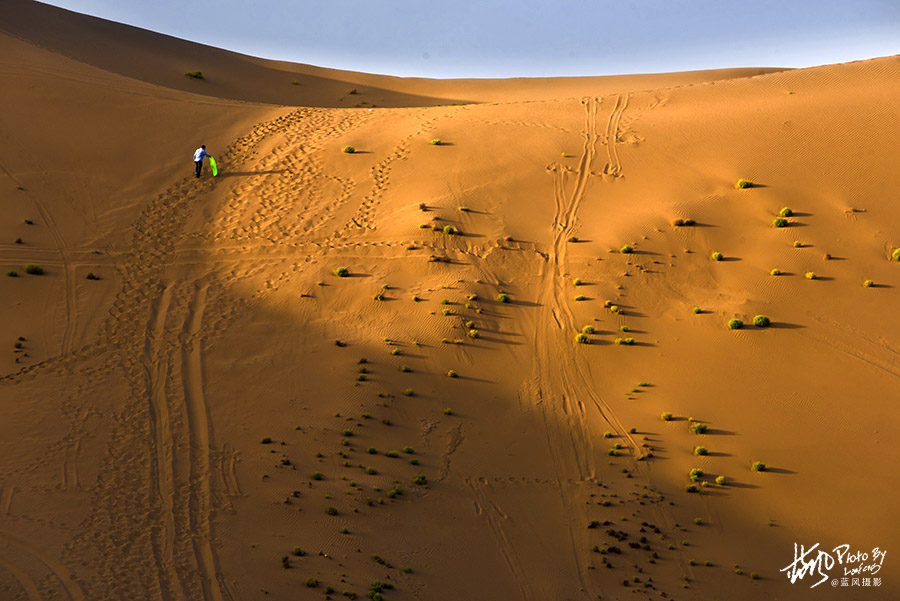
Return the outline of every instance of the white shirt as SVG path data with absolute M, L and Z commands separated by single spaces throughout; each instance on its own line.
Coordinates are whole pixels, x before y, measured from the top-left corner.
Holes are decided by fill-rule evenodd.
M 203 157 L 212 157 L 202 148 L 198 148 L 194 154 L 194 162 L 198 162 L 202 161 Z

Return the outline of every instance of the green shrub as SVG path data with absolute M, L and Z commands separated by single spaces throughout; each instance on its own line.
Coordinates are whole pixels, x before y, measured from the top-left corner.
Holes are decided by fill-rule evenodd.
M 450 408 L 445 408 L 443 411 L 444 415 L 452 415 L 452 409 Z
M 573 281 L 573 285 L 575 286 L 579 286 L 583 283 L 581 279 L 579 278 L 575 278 Z
M 610 312 L 615 314 L 619 314 L 621 311 L 620 307 L 616 305 L 611 305 L 609 308 Z
M 752 187 L 753 186 L 753 182 L 749 180 L 744 179 L 740 179 L 735 183 L 735 188 L 739 189 L 743 189 Z
M 728 328 L 734 330 L 741 329 L 744 324 L 742 320 L 734 318 L 736 319 L 730 319 L 727 325 Z
M 579 240 L 577 236 L 569 236 L 571 237 L 567 238 L 567 242 L 573 243 L 577 243 Z
M 574 297 L 575 302 L 576 301 L 582 301 L 586 300 L 587 297 L 583 295 L 578 295 Z
M 11 270 L 7 271 L 7 276 L 12 277 L 17 277 L 18 275 L 18 273 L 14 270 Z
M 704 434 L 708 429 L 708 425 L 704 423 L 700 422 L 692 422 L 688 428 L 695 434 Z
M 669 412 L 663 412 L 661 415 L 661 420 L 664 421 L 671 421 L 673 417 L 673 414 Z
M 714 261 L 721 261 L 724 257 L 724 255 L 720 252 L 713 252 L 711 255 L 711 259 Z
M 184 74 L 188 77 L 195 79 L 200 79 L 200 80 L 204 79 L 204 76 L 202 72 L 198 70 L 194 71 L 190 71 Z
M 366 381 L 367 379 L 367 375 L 363 373 L 359 373 L 361 374 L 358 374 L 356 379 L 359 381 Z
M 354 431 L 349 429 L 346 429 L 342 430 L 342 435 L 346 437 L 350 437 L 354 435 Z
M 338 277 L 345 277 L 349 276 L 350 273 L 348 268 L 344 267 L 338 267 L 340 268 L 336 268 L 333 272 L 333 276 L 334 275 Z
M 789 217 L 793 215 L 793 211 L 789 208 L 785 207 L 780 210 L 779 215 L 782 217 Z
M 384 296 L 383 293 L 379 292 L 373 296 L 374 301 L 375 300 L 378 301 L 382 301 L 384 300 Z
M 634 249 L 631 245 L 626 244 L 620 248 L 620 253 L 625 254 L 629 254 L 633 253 Z
M 610 456 L 617 457 L 619 454 L 618 450 L 613 448 L 612 448 L 608 450 L 608 455 Z
M 587 334 L 592 334 L 595 332 L 595 328 L 591 325 L 586 325 L 581 329 L 582 333 Z
M 752 463 L 751 467 L 752 471 L 754 471 L 761 472 L 766 471 L 767 467 L 765 463 L 758 461 Z
M 689 484 L 684 487 L 684 491 L 688 493 L 699 493 L 700 489 L 697 485 L 693 484 Z M 670 549 L 670 550 L 674 549 L 674 545 L 669 545 Z
M 399 453 L 396 451 L 389 451 L 385 453 L 385 457 L 386 456 L 390 458 L 395 458 L 399 457 Z
M 693 307 L 692 311 L 694 314 L 698 314 L 702 313 L 702 311 L 701 307 L 697 306 L 696 306 L 694 307 Z
M 330 506 L 325 510 L 325 511 L 327 515 L 334 516 L 338 515 L 338 511 L 336 507 Z
M 377 449 L 375 447 L 371 446 L 367 448 L 367 453 L 370 454 L 375 454 L 377 453 Z
M 351 145 L 348 145 L 342 148 L 342 152 L 345 153 L 351 154 L 356 152 L 356 151 L 355 147 Z
M 724 486 L 727 484 L 727 480 L 725 476 L 720 475 L 715 478 L 715 482 L 717 485 Z
M 295 79 L 290 82 L 292 86 L 293 85 L 300 85 L 300 81 Z
M 613 433 L 609 431 L 605 431 L 602 435 L 603 438 L 605 439 L 609 439 L 613 437 Z
M 300 546 L 295 546 L 292 551 L 293 555 L 298 556 L 303 556 L 305 553 Z
M 44 273 L 44 269 L 40 265 L 32 264 L 26 264 L 25 269 L 26 273 L 34 275 L 40 275 Z
M 758 315 L 754 317 L 753 322 L 754 326 L 761 328 L 764 328 L 769 326 L 771 322 L 769 317 L 765 315 Z
M 701 446 L 697 446 L 694 450 L 694 454 L 699 456 L 703 456 L 708 454 L 708 451 L 706 447 Z
M 618 329 L 622 332 L 627 332 L 629 331 L 629 327 L 625 325 L 623 325 Z
M 577 343 L 582 344 L 590 344 L 590 340 L 589 336 L 583 333 L 578 333 L 575 337 L 576 344 Z
M 425 475 L 421 474 L 420 474 L 413 476 L 413 482 L 415 485 L 419 485 L 421 486 L 427 484 L 427 480 Z
M 90 272 L 86 275 L 86 279 L 94 281 L 102 279 L 99 277 L 101 276 L 96 275 L 92 272 Z
M 900 248 L 896 248 L 892 253 L 892 259 L 895 261 L 900 261 Z
M 442 144 L 442 140 L 437 138 L 430 141 L 430 144 L 435 146 L 440 145 Z
M 410 446 L 404 446 L 402 449 L 403 452 L 407 454 L 414 454 L 415 452 L 414 448 Z
M 317 587 L 319 583 L 317 579 L 313 577 L 309 578 L 305 581 L 305 585 L 308 587 L 313 588 Z
M 272 443 L 272 438 L 268 436 L 261 438 L 261 444 L 268 444 Z
M 510 298 L 508 294 L 502 292 L 497 295 L 497 300 L 502 303 L 506 303 L 510 302 Z
M 750 578 L 756 580 L 761 578 L 760 574 L 756 572 L 751 572 L 750 574 Z
M 406 396 L 410 396 L 410 397 L 414 395 L 414 390 L 410 388 L 408 388 L 404 390 L 404 395 Z
M 811 271 L 805 274 L 806 279 L 813 280 L 815 280 L 817 278 L 817 274 L 815 272 L 811 272 Z
M 703 522 L 702 518 L 698 518 L 694 518 L 694 520 L 693 521 L 695 525 L 702 525 L 703 523 Z
M 781 273 L 780 269 L 776 268 L 770 271 L 770 275 L 774 276 L 778 276 L 782 274 Z
M 874 285 L 874 281 L 872 280 L 865 280 L 863 284 L 864 287 L 873 287 Z
M 365 472 L 369 475 L 373 475 L 377 474 L 377 470 L 373 467 L 367 467 L 366 469 L 365 467 Z
M 802 243 L 799 241 L 794 241 L 793 243 L 793 247 L 796 248 L 800 248 L 802 247 Z
M 318 471 L 311 473 L 311 478 L 318 481 L 323 479 L 324 477 L 322 473 Z
M 447 374 L 449 378 L 456 378 L 458 377 L 458 373 L 454 370 L 449 370 Z
M 470 329 L 467 334 L 470 338 L 475 339 L 476 339 L 480 338 L 480 334 L 479 330 L 475 329 Z
M 458 231 L 455 227 L 450 225 L 443 226 L 443 230 L 444 234 L 453 235 L 459 232 Z
M 778 228 L 782 228 L 787 226 L 789 222 L 788 221 L 788 220 L 782 217 L 779 217 L 774 219 L 773 223 L 774 227 Z
M 698 468 L 694 468 L 689 471 L 689 476 L 692 482 L 696 482 L 700 480 L 704 473 L 702 469 Z

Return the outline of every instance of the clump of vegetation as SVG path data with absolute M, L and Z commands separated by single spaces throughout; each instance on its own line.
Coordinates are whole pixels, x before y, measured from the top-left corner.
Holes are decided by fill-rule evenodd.
M 752 463 L 751 468 L 752 471 L 761 472 L 766 471 L 767 467 L 765 463 L 758 461 L 756 461 Z
M 793 210 L 787 207 L 785 207 L 780 210 L 779 215 L 782 217 L 789 217 L 793 215 Z
M 758 315 L 754 317 L 753 322 L 754 326 L 761 328 L 764 328 L 769 326 L 771 322 L 769 317 L 765 315 Z
M 461 206 L 457 209 L 461 212 L 469 212 L 470 210 L 471 209 L 467 206 Z
M 625 325 L 623 325 L 619 328 L 621 332 L 627 332 L 629 331 L 629 327 Z
M 700 492 L 700 488 L 695 484 L 689 484 L 684 487 L 685 492 L 690 493 L 698 493 Z M 674 549 L 674 546 L 670 545 L 669 544 L 670 550 Z
M 694 468 L 689 471 L 689 476 L 692 482 L 696 482 L 700 480 L 704 473 L 702 469 L 698 468 Z
M 694 454 L 700 456 L 704 456 L 708 454 L 708 449 L 705 447 L 701 446 L 697 446 L 694 450 Z
M 13 270 L 9 270 L 8 272 L 7 270 L 7 276 L 12 277 L 17 277 L 18 275 L 17 271 Z
M 456 378 L 458 377 L 458 373 L 454 370 L 449 370 L 447 373 L 448 377 L 452 378 Z
M 40 275 L 44 273 L 44 269 L 40 265 L 32 264 L 26 264 L 25 269 L 26 273 L 33 275 Z
M 670 412 L 663 412 L 661 415 L 661 420 L 664 421 L 671 421 L 674 415 Z
M 335 516 L 339 513 L 337 508 L 333 506 L 329 506 L 326 510 L 326 514 L 331 516 Z
M 354 431 L 349 429 L 346 429 L 342 430 L 342 435 L 346 437 L 350 437 L 354 435 Z
M 720 252 L 716 251 L 711 254 L 711 259 L 714 261 L 721 261 L 724 257 L 724 255 Z
M 479 330 L 475 329 L 470 329 L 467 334 L 470 338 L 475 339 L 476 339 L 480 338 L 480 334 Z
M 675 219 L 671 224 L 676 227 L 691 226 L 695 224 L 695 221 L 692 219 L 684 219 L 678 218 L 680 219 Z
M 589 336 L 584 333 L 578 333 L 575 337 L 576 344 L 577 343 L 582 344 L 590 344 L 590 340 Z
M 584 295 L 578 295 L 574 297 L 575 302 L 576 301 L 583 301 L 587 299 L 588 298 Z
M 427 480 L 425 475 L 421 474 L 420 474 L 413 476 L 413 484 L 423 486 L 427 484 Z
M 692 422 L 688 428 L 695 434 L 704 434 L 708 430 L 708 426 L 706 423 L 698 422 Z
M 619 314 L 621 311 L 620 307 L 616 305 L 612 305 L 608 307 L 610 312 L 615 314 Z
M 594 334 L 595 332 L 595 328 L 591 325 L 586 325 L 581 329 L 582 333 L 587 334 Z
M 365 468 L 365 472 L 369 475 L 373 475 L 377 474 L 377 472 L 376 468 L 370 466 Z
M 568 238 L 567 237 L 567 242 L 573 243 L 577 243 L 579 240 L 579 238 L 578 237 L 573 235 Z
M 200 80 L 204 79 L 204 76 L 202 72 L 198 70 L 194 70 L 196 71 L 190 71 L 184 74 L 186 76 L 193 79 L 200 79 Z
M 863 286 L 868 288 L 874 286 L 874 281 L 872 280 L 865 280 L 863 284 Z
M 579 278 L 574 278 L 573 283 L 574 286 L 578 286 L 582 285 L 583 281 Z
M 411 372 L 411 369 L 408 365 L 404 364 L 400 366 L 400 371 L 406 373 Z
M 900 261 L 900 248 L 896 248 L 892 253 L 892 260 L 896 261 Z
M 318 481 L 322 480 L 324 477 L 322 473 L 318 471 L 311 473 L 311 478 Z
M 351 154 L 356 152 L 356 151 L 355 147 L 351 145 L 347 145 L 342 148 L 342 152 L 345 153 Z
M 694 314 L 698 314 L 702 313 L 702 308 L 698 306 L 694 306 L 696 307 L 693 307 L 692 311 Z
M 373 296 L 373 300 L 379 301 L 383 301 L 384 299 L 384 294 L 380 292 L 378 292 Z
M 796 248 L 800 248 L 803 246 L 801 241 L 794 241 L 793 243 L 793 247 Z
M 745 179 L 739 179 L 735 184 L 735 188 L 739 189 L 743 189 L 753 187 L 753 182 L 749 180 Z
M 458 231 L 454 226 L 450 225 L 446 225 L 443 229 L 443 232 L 448 235 L 453 235 L 458 233 Z
M 300 546 L 295 546 L 292 551 L 292 554 L 296 556 L 303 556 L 305 553 Z
M 442 140 L 437 138 L 430 141 L 431 146 L 432 145 L 437 146 L 442 144 Z
M 734 330 L 741 329 L 744 324 L 742 320 L 736 318 L 728 321 L 727 328 Z
M 96 275 L 92 272 L 90 272 L 86 275 L 86 279 L 91 280 L 101 280 L 100 276 Z
M 341 277 L 347 277 L 351 274 L 350 273 L 349 269 L 345 267 L 341 267 L 337 268 L 332 272 L 334 276 Z
M 754 580 L 760 579 L 761 575 L 757 572 L 751 572 L 750 574 L 750 578 Z
M 633 253 L 634 249 L 631 245 L 626 244 L 620 248 L 620 253 L 625 254 L 629 254 Z
M 770 271 L 770 275 L 774 276 L 778 276 L 782 273 L 780 269 L 776 268 Z
M 261 444 L 268 444 L 272 443 L 272 438 L 268 436 L 261 438 Z
M 508 294 L 502 292 L 497 295 L 497 300 L 502 303 L 508 303 L 510 302 L 510 298 Z
M 814 272 L 810 271 L 805 274 L 806 279 L 813 280 L 817 279 L 818 275 Z
M 720 475 L 715 478 L 715 483 L 720 486 L 724 486 L 727 484 L 727 480 L 725 476 Z
M 443 411 L 444 415 L 452 415 L 452 409 L 450 408 L 445 408 Z
M 789 223 L 787 219 L 782 217 L 778 217 L 773 220 L 773 225 L 777 228 L 781 228 L 786 227 Z
M 414 390 L 410 388 L 408 388 L 404 390 L 404 395 L 410 397 L 414 395 Z
M 319 582 L 316 578 L 310 577 L 305 582 L 306 586 L 310 588 L 314 588 L 318 586 Z

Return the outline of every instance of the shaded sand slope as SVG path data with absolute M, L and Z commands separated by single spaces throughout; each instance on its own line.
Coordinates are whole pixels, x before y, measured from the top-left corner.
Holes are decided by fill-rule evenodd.
M 68 11 L 28 0 L 1 0 L 0 8 L 3 12 L 0 30 L 97 67 L 162 86 L 221 98 L 278 104 L 331 107 L 371 107 L 424 106 L 454 103 L 545 99 L 588 94 L 601 94 L 684 85 L 769 72 L 774 69 L 728 69 L 680 73 L 608 77 L 587 77 L 552 79 L 542 78 L 495 80 L 437 80 L 418 78 L 404 78 L 358 73 L 251 57 Z M 185 72 L 200 70 L 205 75 L 202 81 L 184 77 Z
M 21 66 L 4 64 L 3 135 L 16 144 L 0 148 L 4 172 L 1 260 L 5 271 L 33 261 L 48 268 L 43 276 L 0 277 L 5 353 L 0 391 L 0 594 L 9 599 L 322 599 L 326 585 L 364 598 L 375 580 L 393 583 L 384 599 L 676 599 L 845 598 L 851 591 L 789 583 L 778 570 L 792 561 L 792 543 L 898 548 L 890 510 L 896 502 L 896 416 L 899 264 L 889 258 L 900 243 L 893 146 L 898 136 L 898 59 L 891 58 L 669 89 L 485 105 L 360 110 L 274 107 L 212 100 L 118 76 L 3 37 Z M 222 169 L 218 179 L 180 176 L 201 128 Z M 137 144 L 164 157 L 155 172 L 136 175 L 120 157 Z M 770 315 L 772 327 L 728 331 L 728 319 Z M 889 554 L 875 598 L 896 597 Z M 685 493 L 691 468 L 703 469 L 704 493 Z M 785 205 L 795 211 L 786 229 L 771 224 Z M 709 425 L 702 436 L 688 431 L 688 417 Z M 576 344 L 575 335 L 588 324 L 590 344 Z M 741 176 L 761 185 L 736 191 Z M 768 472 L 750 471 L 753 460 L 767 463 Z M 131 118 L 139 98 L 143 119 Z

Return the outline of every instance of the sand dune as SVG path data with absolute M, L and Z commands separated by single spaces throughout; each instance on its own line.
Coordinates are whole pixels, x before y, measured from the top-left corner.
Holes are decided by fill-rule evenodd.
M 896 319 L 900 211 L 894 201 L 900 59 L 896 57 L 792 71 L 759 70 L 608 78 L 455 82 L 388 78 L 275 63 L 190 44 L 205 64 L 177 63 L 186 42 L 28 2 L 3 2 L 0 127 L 1 268 L 0 325 L 8 345 L 0 366 L 0 599 L 82 599 L 249 600 L 381 595 L 385 599 L 715 599 L 897 597 L 890 556 L 868 591 L 786 578 L 795 543 L 891 552 L 900 544 L 894 523 L 899 325 Z M 188 156 L 201 141 L 217 159 L 221 174 L 195 181 Z M 363 111 L 339 99 L 350 83 L 378 108 Z M 212 75 L 199 83 L 183 77 L 193 67 Z M 792 210 L 785 228 L 772 225 L 784 206 Z M 771 317 L 767 329 L 751 325 L 756 314 Z M 42 265 L 43 275 L 26 274 L 27 263 Z

